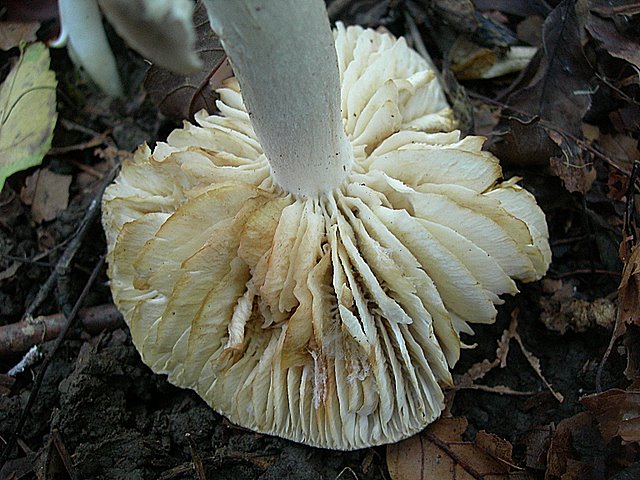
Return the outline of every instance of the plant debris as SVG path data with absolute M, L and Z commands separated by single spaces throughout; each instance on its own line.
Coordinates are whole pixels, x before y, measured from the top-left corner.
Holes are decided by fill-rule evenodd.
M 408 478 L 471 479 L 620 480 L 640 477 L 640 255 L 638 221 L 640 142 L 640 9 L 638 2 L 587 0 L 547 2 L 539 0 L 328 0 L 332 20 L 384 29 L 427 51 L 449 89 L 462 125 L 469 132 L 487 137 L 486 147 L 501 159 L 505 176 L 519 176 L 546 213 L 553 253 L 551 271 L 543 282 L 518 286 L 520 293 L 500 306 L 496 325 L 475 327 L 475 334 L 461 336 L 468 346 L 454 372 L 455 386 L 447 392 L 445 416 L 424 432 L 396 445 L 346 453 L 320 450 L 246 431 L 227 422 L 189 391 L 178 390 L 144 366 L 113 307 L 103 268 L 87 293 L 79 317 L 52 358 L 53 344 L 106 247 L 101 228 L 94 222 L 100 190 L 120 161 L 128 162 L 136 145 L 164 140 L 172 127 L 202 109 L 215 110 L 213 87 L 230 74 L 230 66 L 202 16 L 196 18 L 199 54 L 207 68 L 184 78 L 150 66 L 109 29 L 109 38 L 127 87 L 122 99 L 108 99 L 75 71 L 65 49 L 49 52 L 46 44 L 58 34 L 56 2 L 8 0 L 0 9 L 0 252 L 0 452 L 6 459 L 0 467 L 0 479 L 65 478 L 121 479 L 252 478 L 346 479 L 371 480 Z M 529 61 L 491 78 L 481 78 L 495 65 L 505 61 L 516 46 L 538 51 Z M 34 344 L 43 355 L 13 377 L 7 374 Z M 5 448 L 15 436 L 14 448 Z

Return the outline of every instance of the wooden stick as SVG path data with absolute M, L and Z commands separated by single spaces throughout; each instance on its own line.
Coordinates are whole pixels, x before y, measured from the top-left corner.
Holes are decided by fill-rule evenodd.
M 55 338 L 59 335 L 66 323 L 66 319 L 62 313 L 40 316 L 30 320 L 25 320 L 12 324 L 0 327 L 0 356 L 14 355 L 25 352 L 33 346 Z M 79 321 L 85 330 L 91 334 L 96 334 L 104 330 L 113 330 L 125 326 L 121 315 L 113 304 L 107 304 L 80 310 L 78 314 Z

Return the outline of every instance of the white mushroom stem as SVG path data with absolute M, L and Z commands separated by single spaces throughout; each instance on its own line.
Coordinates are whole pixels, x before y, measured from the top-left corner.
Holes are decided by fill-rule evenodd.
M 340 85 L 337 56 L 324 2 L 320 0 L 205 0 L 212 27 L 219 36 L 232 64 L 242 90 L 244 102 L 251 118 L 253 127 L 271 166 L 273 176 L 277 184 L 286 191 L 297 195 L 313 196 L 334 190 L 342 184 L 350 171 L 353 160 L 352 148 L 346 137 L 340 114 Z
M 96 0 L 58 0 L 61 26 L 61 33 L 59 38 L 52 46 L 62 46 L 67 41 L 70 55 L 75 64 L 82 67 L 95 83 L 106 93 L 112 96 L 122 96 L 122 86 L 115 60 L 107 39 L 102 22 L 101 14 Z

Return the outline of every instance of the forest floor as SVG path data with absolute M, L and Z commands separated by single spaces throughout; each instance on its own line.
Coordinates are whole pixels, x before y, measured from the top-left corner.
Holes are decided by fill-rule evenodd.
M 519 285 L 520 293 L 501 304 L 496 324 L 478 326 L 454 372 L 457 387 L 447 393 L 446 415 L 421 434 L 397 444 L 349 452 L 322 450 L 241 429 L 211 410 L 194 392 L 176 388 L 143 364 L 113 304 L 102 259 L 106 248 L 99 218 L 99 198 L 115 167 L 139 145 L 161 140 L 185 118 L 204 107 L 213 108 L 211 87 L 221 69 L 222 53 L 215 40 L 200 38 L 199 51 L 212 68 L 196 77 L 176 77 L 151 67 L 109 30 L 110 39 L 127 88 L 124 97 L 109 99 L 75 69 L 64 49 L 51 49 L 51 69 L 57 76 L 57 120 L 52 143 L 41 165 L 12 174 L 0 194 L 0 373 L 0 480 L 37 479 L 402 479 L 532 479 L 595 480 L 640 478 L 640 350 L 640 251 L 637 226 L 640 118 L 640 7 L 637 2 L 543 1 L 336 0 L 328 3 L 331 20 L 385 29 L 430 52 L 465 133 L 487 136 L 486 147 L 502 159 L 505 178 L 517 175 L 537 199 L 547 217 L 553 254 L 551 269 L 543 281 Z M 39 0 L 30 12 L 19 11 L 19 2 L 7 2 L 0 25 L 0 79 L 5 79 L 22 55 L 17 39 L 51 41 L 57 33 L 54 2 Z M 511 45 L 538 47 L 538 53 L 509 74 L 484 79 L 490 66 L 503 63 Z M 36 343 L 40 347 L 21 371 L 9 373 Z M 65 338 L 58 338 L 66 319 L 83 307 Z M 23 33 L 17 34 L 8 21 L 24 23 Z

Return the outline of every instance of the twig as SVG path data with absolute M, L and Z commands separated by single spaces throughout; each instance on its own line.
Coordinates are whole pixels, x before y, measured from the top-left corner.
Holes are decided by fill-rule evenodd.
M 69 145 L 62 147 L 52 147 L 47 154 L 52 155 L 60 155 L 66 153 L 83 150 L 99 146 L 99 145 L 103 144 L 111 132 L 107 131 L 100 134 L 97 134 L 87 141 L 76 144 Z
M 203 461 L 197 450 L 196 444 L 192 437 L 190 433 L 186 433 L 185 435 L 188 441 L 190 448 L 191 458 L 192 456 L 193 469 L 195 472 L 197 480 L 206 480 L 206 474 Z
M 8 456 L 15 446 L 18 438 L 24 426 L 38 394 L 48 367 L 65 338 L 73 323 L 81 306 L 92 287 L 105 262 L 105 257 L 103 254 L 95 265 L 90 277 L 73 307 L 67 319 L 66 323 L 58 336 L 51 350 L 44 360 L 34 382 L 33 386 L 26 404 L 23 410 L 15 430 L 2 453 L 0 456 L 0 464 L 4 464 Z
M 438 447 L 442 450 L 458 465 L 463 469 L 472 477 L 477 480 L 482 480 L 486 477 L 471 466 L 465 463 L 461 457 L 459 457 L 453 449 L 451 449 L 447 442 L 445 442 L 429 431 L 422 432 L 427 439 Z
M 476 390 L 485 392 L 490 393 L 494 393 L 500 395 L 525 396 L 532 396 L 537 392 L 531 391 L 522 391 L 514 390 L 509 387 L 502 385 L 491 386 L 479 384 L 474 384 L 468 385 L 464 385 L 456 387 L 456 391 L 465 390 Z
M 105 189 L 111 182 L 115 176 L 117 169 L 113 168 L 109 173 L 100 186 L 99 190 L 94 197 L 88 207 L 84 217 L 77 232 L 64 251 L 57 263 L 55 268 L 40 289 L 36 297 L 27 308 L 23 316 L 23 320 L 30 320 L 35 312 L 48 296 L 55 285 L 58 277 L 65 275 L 69 270 L 72 261 L 90 227 L 97 217 L 100 207 L 102 195 Z
M 34 346 L 57 337 L 66 324 L 66 317 L 61 313 L 50 315 L 40 316 L 28 321 L 23 321 L 0 327 L 0 357 L 23 352 Z M 121 315 L 112 303 L 79 310 L 78 317 L 83 327 L 89 334 L 97 334 L 104 330 L 113 330 L 123 325 L 123 320 Z

